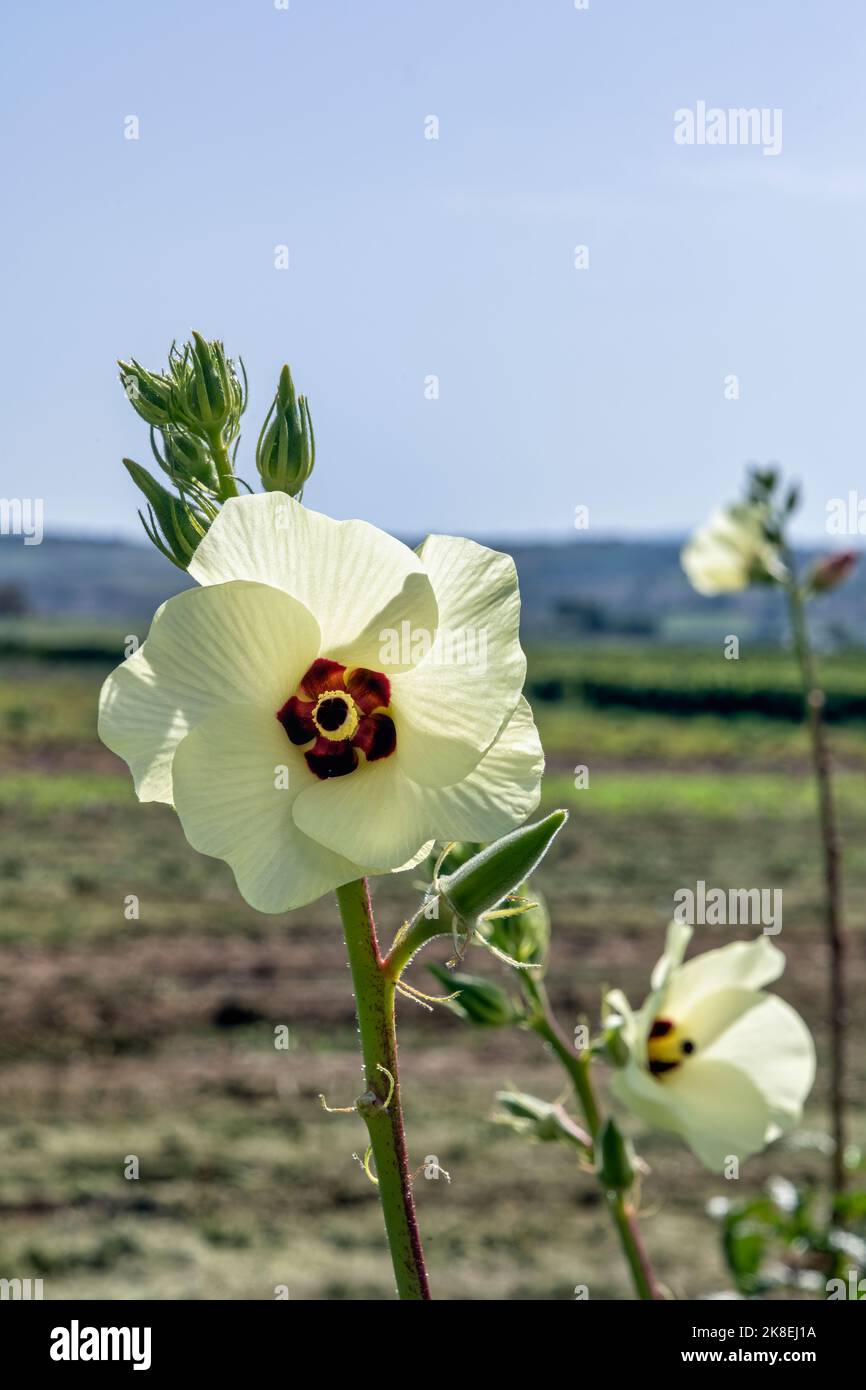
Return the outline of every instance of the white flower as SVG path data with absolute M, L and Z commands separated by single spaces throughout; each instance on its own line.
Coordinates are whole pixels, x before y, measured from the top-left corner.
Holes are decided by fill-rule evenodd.
M 767 540 L 764 530 L 765 509 L 757 504 L 738 504 L 716 512 L 707 525 L 697 530 L 682 552 L 681 563 L 689 581 L 698 592 L 707 596 L 742 590 L 752 583 L 784 578 L 784 573 L 777 547 Z
M 538 803 L 543 754 L 529 707 L 521 695 L 526 663 L 518 641 L 520 598 L 512 559 L 465 539 L 432 536 L 415 552 L 361 520 L 338 522 L 274 493 L 228 500 L 196 551 L 188 571 L 203 586 L 171 598 L 156 614 L 146 643 L 106 679 L 100 702 L 99 733 L 104 742 L 129 763 L 140 800 L 173 803 L 192 846 L 229 862 L 246 901 L 266 913 L 298 907 L 364 874 L 405 868 L 428 852 L 433 839 L 489 841 L 520 825 Z M 484 663 L 464 659 L 481 645 L 453 640 L 460 633 L 483 634 Z
M 815 1052 L 811 1035 L 799 1015 L 779 997 L 763 992 L 763 987 L 781 976 L 785 962 L 782 952 L 763 935 L 751 943 L 736 942 L 682 962 L 693 928 L 674 921 L 668 927 L 665 951 L 651 975 L 652 992 L 635 1015 L 620 990 L 607 995 L 608 1008 L 623 1019 L 623 1036 L 632 1054 L 626 1066 L 614 1074 L 611 1084 L 614 1095 L 652 1127 L 679 1133 L 707 1167 L 720 1172 L 729 1157 L 746 1158 L 798 1123 L 815 1075 Z

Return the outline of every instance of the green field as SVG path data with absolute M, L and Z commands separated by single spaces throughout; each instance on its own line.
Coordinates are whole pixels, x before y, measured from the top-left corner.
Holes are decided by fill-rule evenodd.
M 26 652 L 9 648 L 0 673 L 0 1275 L 43 1276 L 47 1297 L 269 1298 L 280 1283 L 295 1297 L 388 1297 L 392 1286 L 376 1197 L 354 1157 L 363 1146 L 363 1128 L 354 1116 L 324 1114 L 316 1096 L 341 1106 L 355 1098 L 360 1072 L 345 954 L 333 906 L 326 900 L 285 919 L 261 917 L 241 902 L 226 866 L 191 852 L 170 809 L 136 804 L 125 767 L 95 740 L 95 701 L 115 632 L 52 636 L 53 655 L 32 626 Z M 547 649 L 530 654 L 530 683 L 549 761 L 544 801 L 573 811 L 541 877 L 555 923 L 549 988 L 566 1032 L 584 1014 L 596 1015 L 601 989 L 615 982 L 639 1002 L 680 885 L 777 886 L 784 891 L 785 995 L 804 1015 L 818 1039 L 820 1069 L 803 1130 L 825 1129 L 827 1040 L 820 872 L 804 729 L 785 712 L 700 715 L 659 710 L 653 691 L 718 687 L 747 703 L 756 690 L 790 695 L 789 658 L 760 653 L 731 664 L 714 654 L 669 652 Z M 531 1145 L 493 1122 L 493 1092 L 504 1083 L 552 1099 L 562 1095 L 561 1073 L 532 1036 L 508 1031 L 471 1032 L 446 1009 L 430 1014 L 404 1000 L 400 1014 L 401 1058 L 412 1166 L 435 1154 L 452 1181 L 416 1179 L 416 1191 L 435 1295 L 446 1298 L 567 1299 L 584 1283 L 594 1299 L 628 1295 L 628 1284 L 593 1182 L 558 1145 Z M 645 1235 L 663 1280 L 679 1298 L 698 1297 L 729 1286 L 707 1200 L 756 1193 L 774 1173 L 819 1182 L 827 1162 L 808 1138 L 747 1163 L 737 1184 L 706 1174 L 678 1141 L 633 1130 L 652 1170 L 643 1185 Z M 848 984 L 856 1001 L 866 986 L 866 825 L 864 725 L 849 710 L 832 731 L 844 835 L 847 915 L 854 938 Z M 412 875 L 377 881 L 375 894 L 385 939 L 416 901 Z M 855 1136 L 866 1143 L 866 1041 L 856 1015 L 850 1067 Z M 866 694 L 863 656 L 827 661 L 828 687 L 847 701 Z M 600 703 L 585 691 L 589 680 L 638 691 L 630 704 Z M 703 927 L 702 945 L 721 944 L 736 932 Z M 293 1047 L 274 1050 L 274 1026 L 288 1024 Z M 476 951 L 470 968 L 496 975 L 501 967 Z M 139 921 L 125 920 L 124 902 L 133 893 L 140 901 Z M 576 766 L 589 769 L 589 787 L 575 790 Z M 430 989 L 422 957 L 410 978 Z M 138 1181 L 123 1176 L 130 1155 L 139 1159 Z M 86 659 L 71 660 L 77 641 L 87 648 Z

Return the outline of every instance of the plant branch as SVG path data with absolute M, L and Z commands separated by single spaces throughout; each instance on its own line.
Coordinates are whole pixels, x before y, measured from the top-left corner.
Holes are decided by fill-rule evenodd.
M 593 1142 L 597 1141 L 602 1125 L 602 1116 L 595 1096 L 590 1073 L 591 1055 L 588 1049 L 576 1050 L 567 1039 L 553 1013 L 544 985 L 528 972 L 520 972 L 523 991 L 531 1010 L 529 1023 L 533 1030 L 549 1044 L 569 1075 Z M 661 1300 L 663 1296 L 656 1282 L 650 1261 L 641 1237 L 636 1212 L 629 1193 L 603 1189 L 639 1299 L 648 1301 Z
M 416 1216 L 405 1137 L 399 1080 L 395 1018 L 395 985 L 380 954 L 367 881 L 361 878 L 337 889 L 337 899 L 343 924 L 354 989 L 362 1052 L 366 1090 L 355 1106 L 367 1126 L 399 1298 L 403 1300 L 427 1300 L 431 1298 Z
M 845 1184 L 846 1110 L 846 1045 L 847 1011 L 845 979 L 846 944 L 842 916 L 841 849 L 833 795 L 830 753 L 823 715 L 825 695 L 818 680 L 806 619 L 804 596 L 795 574 L 792 555 L 786 555 L 789 576 L 785 586 L 788 600 L 795 650 L 801 676 L 811 744 L 813 768 L 818 791 L 819 819 L 824 869 L 825 901 L 825 929 L 830 958 L 831 1093 L 830 1099 L 834 1145 L 832 1159 L 832 1187 L 837 1198 L 843 1191 Z

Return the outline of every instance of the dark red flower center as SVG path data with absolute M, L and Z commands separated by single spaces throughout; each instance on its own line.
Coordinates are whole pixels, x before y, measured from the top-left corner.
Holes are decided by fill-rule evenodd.
M 652 1023 L 647 1042 L 648 1062 L 649 1071 L 656 1076 L 661 1076 L 675 1069 L 681 1065 L 683 1058 L 694 1053 L 696 1046 L 693 1040 L 683 1036 L 673 1021 L 658 1016 Z
M 361 753 L 370 762 L 390 756 L 396 748 L 396 728 L 388 709 L 390 702 L 390 682 L 383 673 L 360 667 L 350 668 L 326 658 L 318 658 L 304 675 L 297 694 L 290 697 L 276 715 L 292 743 L 299 746 L 310 745 L 305 751 L 306 762 L 315 776 L 322 780 L 347 775 L 359 766 Z

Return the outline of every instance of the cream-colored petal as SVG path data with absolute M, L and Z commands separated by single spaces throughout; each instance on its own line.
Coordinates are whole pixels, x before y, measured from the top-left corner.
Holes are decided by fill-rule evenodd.
M 671 978 L 665 997 L 665 1009 L 676 1019 L 687 1013 L 705 996 L 724 989 L 759 990 L 779 977 L 785 968 L 785 955 L 764 935 L 749 942 L 735 942 L 697 955 L 683 965 Z
M 209 715 L 179 744 L 174 761 L 175 805 L 187 838 L 195 850 L 229 862 L 244 900 L 261 912 L 277 913 L 305 905 L 342 884 L 363 876 L 366 870 L 307 838 L 296 826 L 291 809 L 310 774 L 300 752 L 292 746 L 274 715 L 259 707 L 230 704 Z
M 463 780 L 450 787 L 425 789 L 424 796 L 435 826 L 437 839 L 446 840 L 491 841 L 520 826 L 538 805 L 544 764 L 544 754 L 529 704 L 522 696 L 514 713 L 501 733 L 473 771 Z
M 257 704 L 274 713 L 294 690 L 319 650 L 319 626 L 305 606 L 282 591 L 258 583 L 232 582 L 183 592 L 165 603 L 155 615 L 147 641 L 106 679 L 100 696 L 99 735 L 103 742 L 130 765 L 139 799 L 172 802 L 172 759 L 179 742 L 211 711 L 232 702 Z
M 680 1131 L 701 1161 L 713 1171 L 722 1171 L 729 1157 L 744 1159 L 765 1147 L 771 1119 L 770 1110 L 764 1097 L 745 1072 L 731 1062 L 713 1057 L 694 1057 L 657 1082 L 678 1110 Z
M 674 1012 L 666 999 L 664 1015 L 672 1019 L 682 1037 L 690 1040 L 698 1053 L 703 1056 L 725 1031 L 733 1026 L 744 1014 L 757 1007 L 766 996 L 757 991 L 728 987 L 703 994 L 699 999 L 690 1001 L 690 1005 L 684 1012 Z
M 673 1099 L 664 1086 L 646 1071 L 636 1059 L 612 1075 L 610 1082 L 610 1091 L 619 1102 L 652 1128 L 670 1132 L 681 1133 L 681 1116 Z
M 801 1018 L 785 1001 L 775 995 L 759 995 L 753 1008 L 742 1011 L 709 1045 L 706 1056 L 738 1066 L 761 1092 L 782 1129 L 799 1122 L 804 1102 L 811 1090 L 815 1075 L 815 1048 L 810 1032 Z
M 364 630 L 341 646 L 335 645 L 329 651 L 328 656 L 350 667 L 364 667 L 384 672 L 390 676 L 409 670 L 420 661 L 429 648 L 438 623 L 438 610 L 433 589 L 428 577 L 421 572 L 407 575 L 401 588 L 384 608 L 373 615 Z
M 361 863 L 376 865 L 381 872 L 402 867 L 435 835 L 424 790 L 405 776 L 396 758 L 391 757 L 359 767 L 348 775 L 323 781 L 310 778 L 308 786 L 301 791 L 294 805 L 295 822 L 303 832 L 335 852 Z
M 356 664 L 366 665 L 383 628 L 409 622 L 411 628 L 435 630 L 439 610 L 421 561 L 408 547 L 365 521 L 336 521 L 295 502 L 285 494 L 275 492 L 228 499 L 196 551 L 188 571 L 202 585 L 218 584 L 230 579 L 250 579 L 276 587 L 300 600 L 317 617 L 322 633 L 320 655 L 341 661 L 351 654 Z M 391 669 L 400 670 L 399 661 Z
M 412 857 L 403 864 L 397 866 L 387 871 L 393 873 L 398 873 L 414 869 L 430 855 L 436 843 L 435 839 L 430 839 L 424 843 Z M 376 873 L 376 870 L 372 870 L 371 873 Z
M 527 665 L 519 643 L 520 600 L 515 566 L 511 557 L 463 539 L 433 535 L 425 541 L 419 553 L 436 592 L 440 625 L 428 656 L 410 671 L 396 676 L 392 683 L 392 700 L 402 767 L 415 782 L 432 787 L 448 786 L 467 776 L 476 766 L 518 704 Z

